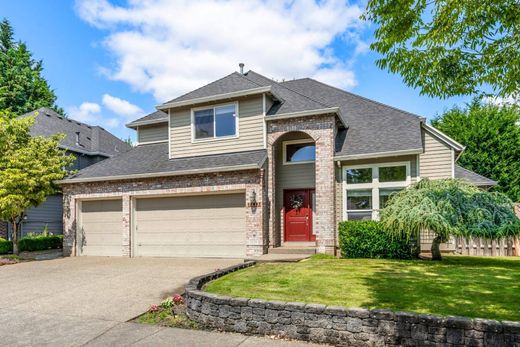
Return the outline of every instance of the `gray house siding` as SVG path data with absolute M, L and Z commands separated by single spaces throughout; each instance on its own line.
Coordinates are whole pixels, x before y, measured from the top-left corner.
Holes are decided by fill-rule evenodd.
M 47 225 L 48 232 L 54 234 L 62 234 L 63 230 L 63 199 L 61 194 L 57 195 L 49 196 L 43 204 L 35 208 L 31 208 L 26 211 L 26 214 L 23 222 L 22 222 L 20 234 L 23 237 L 30 233 L 38 234 L 43 232 L 43 231 Z M 9 235 L 13 229 L 9 224 Z

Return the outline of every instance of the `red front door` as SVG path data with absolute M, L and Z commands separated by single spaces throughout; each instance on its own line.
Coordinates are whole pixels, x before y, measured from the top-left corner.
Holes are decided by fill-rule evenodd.
M 312 228 L 312 210 L 314 189 L 302 189 L 300 190 L 284 190 L 284 227 L 285 241 L 314 241 L 315 239 Z

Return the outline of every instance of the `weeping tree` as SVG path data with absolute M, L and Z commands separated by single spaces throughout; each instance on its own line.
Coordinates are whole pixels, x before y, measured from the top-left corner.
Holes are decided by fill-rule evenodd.
M 391 196 L 389 202 L 381 212 L 381 222 L 391 232 L 399 236 L 414 237 L 419 238 L 420 231 L 429 230 L 436 234 L 431 246 L 432 260 L 442 260 L 439 245 L 448 241 L 450 236 L 474 237 L 481 237 L 491 239 L 497 239 L 520 234 L 520 220 L 515 215 L 512 201 L 503 193 L 482 191 L 475 186 L 463 181 L 453 179 L 433 180 L 424 179 L 410 187 Z

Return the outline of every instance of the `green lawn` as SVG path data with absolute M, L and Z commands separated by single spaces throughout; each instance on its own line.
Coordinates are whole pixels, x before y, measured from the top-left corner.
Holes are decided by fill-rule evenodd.
M 452 315 L 504 320 L 520 321 L 520 258 L 493 258 L 453 256 L 444 258 L 443 262 L 363 259 L 324 259 L 314 258 L 300 263 L 262 264 L 227 275 L 207 285 L 206 291 L 232 296 L 272 300 L 295 301 L 352 307 L 384 308 L 396 311 L 409 311 L 442 315 Z

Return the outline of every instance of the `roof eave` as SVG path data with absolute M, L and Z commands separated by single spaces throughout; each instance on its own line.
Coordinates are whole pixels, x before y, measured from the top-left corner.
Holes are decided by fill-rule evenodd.
M 93 156 L 98 155 L 108 157 L 112 157 L 113 155 L 106 153 L 98 151 L 95 152 L 83 150 L 78 149 L 74 147 L 70 147 L 62 145 L 58 145 L 59 148 L 66 151 L 79 153 L 82 154 Z
M 130 175 L 108 176 L 99 177 L 81 178 L 74 179 L 74 178 L 55 181 L 56 184 L 67 184 L 84 183 L 106 181 L 110 181 L 134 179 L 150 178 L 163 177 L 167 177 L 196 174 L 213 173 L 234 171 L 243 170 L 249 170 L 260 169 L 262 165 L 256 164 L 251 164 L 237 165 L 215 168 L 210 168 L 191 170 L 184 170 L 158 173 L 136 174 Z M 265 162 L 265 159 L 261 160 Z
M 272 91 L 271 86 L 266 86 L 262 87 L 254 88 L 234 92 L 219 94 L 203 97 L 186 100 L 175 102 L 170 102 L 155 106 L 159 110 L 166 110 L 172 108 L 176 108 L 185 106 L 189 106 L 202 103 L 217 101 L 252 95 L 264 93 L 270 93 L 276 97 L 276 96 Z
M 129 123 L 125 125 L 126 127 L 131 129 L 135 129 L 139 126 L 152 125 L 156 124 L 167 123 L 168 122 L 168 118 L 162 118 L 160 119 L 151 120 L 145 121 L 137 121 Z
M 410 155 L 415 155 L 423 153 L 423 148 L 418 148 L 414 149 L 402 150 L 383 152 L 365 153 L 361 154 L 343 155 L 335 155 L 334 160 L 338 161 L 355 160 L 366 159 L 370 159 L 384 157 L 390 157 Z
M 454 149 L 460 152 L 464 151 L 465 147 L 465 146 L 459 143 L 447 135 L 438 130 L 432 126 L 425 123 L 422 123 L 423 128 L 431 134 L 445 143 Z

